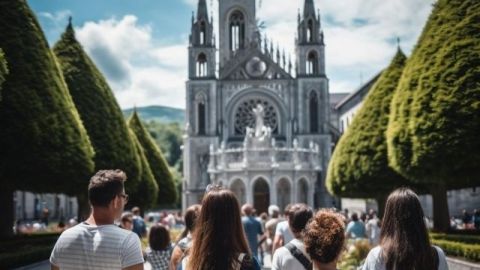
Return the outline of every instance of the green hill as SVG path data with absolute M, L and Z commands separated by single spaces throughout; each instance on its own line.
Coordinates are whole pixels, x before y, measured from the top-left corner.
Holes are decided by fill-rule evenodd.
M 163 106 L 149 106 L 145 107 L 140 107 L 136 108 L 137 112 L 142 120 L 146 122 L 155 121 L 166 123 L 172 123 L 176 122 L 183 126 L 184 122 L 185 114 L 185 110 L 181 109 Z M 133 108 L 122 110 L 125 117 L 131 116 L 133 112 Z

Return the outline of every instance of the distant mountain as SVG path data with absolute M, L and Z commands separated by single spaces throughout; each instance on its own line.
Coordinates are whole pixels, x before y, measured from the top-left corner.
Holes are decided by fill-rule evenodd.
M 184 124 L 185 110 L 181 109 L 163 106 L 148 106 L 146 107 L 137 107 L 136 109 L 139 115 L 142 120 L 148 122 L 152 120 L 159 122 L 167 123 L 171 123 L 175 122 L 180 123 L 181 127 Z M 124 117 L 129 117 L 133 112 L 133 108 L 123 110 Z

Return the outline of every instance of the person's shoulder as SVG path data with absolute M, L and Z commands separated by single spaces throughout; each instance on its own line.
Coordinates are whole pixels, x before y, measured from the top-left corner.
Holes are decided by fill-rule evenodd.
M 440 258 L 445 257 L 445 253 L 443 251 L 440 247 L 434 245 L 433 247 L 435 248 L 439 257 Z

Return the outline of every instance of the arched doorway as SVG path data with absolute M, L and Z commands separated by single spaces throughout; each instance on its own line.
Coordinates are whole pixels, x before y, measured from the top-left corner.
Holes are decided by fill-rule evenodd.
M 306 179 L 303 178 L 298 181 L 297 192 L 297 194 L 298 202 L 308 204 L 308 184 L 306 180 Z
M 241 179 L 238 179 L 234 180 L 230 187 L 230 190 L 234 193 L 238 200 L 241 206 L 242 205 L 246 203 L 246 191 L 245 186 L 242 180 Z
M 283 178 L 278 181 L 277 186 L 277 204 L 281 210 L 282 212 L 288 204 L 291 203 L 291 186 L 288 180 L 284 178 Z
M 253 188 L 254 207 L 257 211 L 258 214 L 269 211 L 268 210 L 270 199 L 269 186 L 266 180 L 262 178 L 260 178 L 256 180 L 256 181 Z

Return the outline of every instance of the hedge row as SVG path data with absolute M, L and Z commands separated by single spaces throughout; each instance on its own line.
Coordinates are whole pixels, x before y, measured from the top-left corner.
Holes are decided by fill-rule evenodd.
M 480 236 L 476 235 L 462 235 L 446 234 L 434 233 L 430 233 L 431 238 L 435 240 L 444 240 L 448 241 L 457 242 L 468 244 L 475 244 L 479 245 L 480 243 Z
M 480 245 L 476 244 L 469 244 L 458 242 L 450 241 L 446 240 L 432 239 L 432 243 L 442 248 L 447 255 L 452 256 L 462 257 L 466 259 L 471 260 L 475 262 L 480 262 Z

